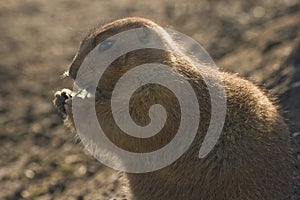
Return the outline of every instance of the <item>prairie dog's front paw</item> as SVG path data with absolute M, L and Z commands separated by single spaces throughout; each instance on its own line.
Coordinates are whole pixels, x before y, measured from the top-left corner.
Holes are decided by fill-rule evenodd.
M 58 91 L 54 94 L 54 98 L 53 102 L 55 106 L 58 110 L 60 112 L 64 114 L 68 114 L 68 112 L 70 109 L 72 105 L 71 104 L 72 95 L 72 91 L 68 89 L 65 88 L 60 91 Z

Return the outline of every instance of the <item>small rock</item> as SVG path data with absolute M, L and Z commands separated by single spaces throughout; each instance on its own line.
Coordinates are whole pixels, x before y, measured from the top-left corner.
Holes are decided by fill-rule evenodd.
M 264 16 L 266 12 L 265 8 L 261 7 L 262 6 L 258 6 L 254 8 L 252 12 L 253 16 L 256 18 L 260 18 L 264 17 Z
M 75 172 L 75 176 L 81 177 L 85 175 L 87 172 L 87 167 L 84 165 L 80 165 L 76 171 Z
M 33 170 L 29 169 L 28 169 L 26 170 L 25 171 L 25 176 L 30 179 L 33 179 L 35 176 L 35 172 Z
M 30 196 L 30 194 L 28 190 L 24 190 L 21 192 L 21 196 L 26 199 L 28 199 Z
M 300 87 L 300 81 L 296 82 L 291 85 L 291 89 L 292 88 Z
M 77 163 L 81 161 L 81 158 L 77 155 L 69 155 L 67 156 L 66 156 L 65 160 L 64 158 L 65 163 L 69 164 L 73 164 Z
M 296 137 L 300 135 L 300 132 L 294 132 L 292 135 L 292 137 Z
M 53 199 L 53 195 L 47 194 L 41 196 L 40 197 L 39 195 L 38 200 L 52 200 Z

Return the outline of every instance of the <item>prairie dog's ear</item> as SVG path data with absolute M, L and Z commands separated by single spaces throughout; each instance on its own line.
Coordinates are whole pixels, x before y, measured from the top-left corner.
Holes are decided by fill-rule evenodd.
M 156 27 L 142 27 L 141 29 L 140 27 L 136 33 L 136 36 L 139 42 L 146 47 L 154 47 L 164 49 L 166 49 L 166 43 L 162 33 L 160 29 Z

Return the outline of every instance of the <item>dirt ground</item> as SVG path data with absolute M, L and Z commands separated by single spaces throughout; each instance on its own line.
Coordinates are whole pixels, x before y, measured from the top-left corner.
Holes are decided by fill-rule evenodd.
M 0 143 L 0 200 L 34 199 L 44 200 L 57 199 L 102 199 L 109 199 L 115 197 L 120 186 L 115 173 L 92 158 L 64 125 L 61 118 L 52 105 L 52 97 L 54 92 L 66 85 L 72 86 L 70 82 L 60 79 L 60 75 L 67 69 L 84 35 L 94 26 L 119 18 L 129 16 L 139 16 L 149 18 L 161 24 L 172 28 L 196 39 L 209 52 L 216 63 L 222 69 L 236 73 L 258 83 L 276 96 L 290 127 L 296 157 L 295 179 L 299 180 L 300 174 L 300 37 L 300 0 L 233 1 L 225 0 L 199 1 L 195 0 L 185 1 L 156 0 L 146 1 L 120 0 L 91 0 L 85 1 L 75 0 L 53 1 L 31 0 L 0 1 Z M 298 183 L 295 188 L 295 199 L 300 199 L 300 188 Z

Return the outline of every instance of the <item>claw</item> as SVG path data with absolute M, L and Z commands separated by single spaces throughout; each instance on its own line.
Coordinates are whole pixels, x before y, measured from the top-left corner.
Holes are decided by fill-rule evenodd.
M 55 97 L 53 102 L 55 106 L 61 113 L 66 114 L 66 107 L 65 109 L 66 102 L 67 100 L 72 98 L 72 91 L 68 89 L 64 89 L 60 91 L 57 91 L 54 95 Z

